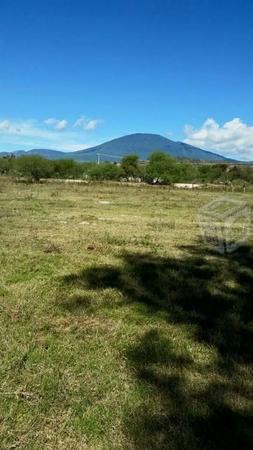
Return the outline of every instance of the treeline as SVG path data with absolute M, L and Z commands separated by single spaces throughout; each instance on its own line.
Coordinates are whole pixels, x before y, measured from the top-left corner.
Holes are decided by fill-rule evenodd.
M 253 168 L 245 165 L 213 164 L 198 164 L 175 159 L 164 153 L 160 152 L 153 152 L 150 156 L 149 161 L 141 164 L 137 155 L 128 155 L 122 158 L 121 162 L 118 164 L 107 162 L 103 162 L 99 164 L 88 162 L 79 163 L 72 160 L 47 160 L 37 155 L 29 156 L 23 156 L 18 158 L 8 157 L 0 158 L 0 174 L 24 178 L 34 181 L 50 178 L 69 179 L 106 180 L 129 180 L 144 181 L 150 183 L 170 184 L 175 183 L 229 183 L 245 185 L 248 183 L 253 183 Z

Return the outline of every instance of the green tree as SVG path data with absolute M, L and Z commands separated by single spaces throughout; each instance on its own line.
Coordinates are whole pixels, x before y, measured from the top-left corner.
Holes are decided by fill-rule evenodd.
M 89 170 L 89 175 L 91 179 L 100 180 L 119 180 L 123 175 L 122 169 L 118 165 L 110 163 L 101 163 L 103 164 L 96 165 L 92 165 L 90 171 Z
M 62 159 L 64 160 L 56 160 L 52 161 L 53 166 L 54 176 L 57 178 L 72 178 L 78 175 L 78 163 L 72 160 L 66 159 Z
M 199 180 L 199 174 L 197 165 L 187 161 L 185 162 L 180 162 L 179 165 L 179 170 L 178 179 L 175 181 L 184 183 L 188 182 L 193 183 Z
M 179 164 L 175 159 L 168 155 L 162 152 L 156 151 L 151 154 L 149 158 L 149 162 L 146 168 L 145 177 L 148 182 L 152 182 L 154 179 L 158 179 L 161 182 L 165 184 L 169 184 L 175 181 L 179 178 L 179 173 L 180 169 Z
M 13 165 L 13 158 L 9 157 L 1 157 L 0 160 L 0 174 L 9 174 L 11 172 Z
M 41 178 L 49 178 L 53 173 L 53 164 L 49 161 L 45 159 L 38 155 L 34 155 L 32 156 L 23 156 L 16 159 L 15 164 L 15 168 L 18 175 L 30 178 L 31 179 L 36 182 L 39 182 Z
M 132 154 L 130 154 L 123 157 L 121 163 L 121 167 L 123 171 L 125 177 L 132 177 L 134 178 L 140 176 L 140 172 L 138 164 L 139 164 L 139 159 L 138 155 Z

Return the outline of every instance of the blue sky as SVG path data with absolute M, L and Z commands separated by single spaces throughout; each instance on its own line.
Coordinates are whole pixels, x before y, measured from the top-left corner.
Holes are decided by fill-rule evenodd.
M 0 0 L 0 151 L 35 148 L 51 148 L 67 150 L 78 150 L 125 134 L 137 132 L 148 132 L 161 134 L 176 140 L 185 140 L 192 144 L 227 155 L 243 159 L 253 159 L 253 2 L 249 0 L 238 1 L 194 0 L 97 1 L 89 2 L 82 0 Z

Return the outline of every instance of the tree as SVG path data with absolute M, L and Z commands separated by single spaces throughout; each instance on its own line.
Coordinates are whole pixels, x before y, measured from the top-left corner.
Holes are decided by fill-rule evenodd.
M 132 154 L 131 154 L 123 157 L 121 163 L 121 167 L 124 173 L 124 176 L 128 178 L 131 177 L 135 178 L 136 177 L 140 176 L 140 172 L 138 164 L 139 163 L 139 159 L 138 155 Z
M 146 168 L 145 178 L 148 182 L 152 182 L 155 178 L 156 179 L 165 184 L 169 184 L 175 181 L 179 174 L 179 165 L 175 159 L 166 154 L 162 152 L 156 151 L 151 154 L 149 158 L 149 162 Z
M 91 168 L 89 172 L 89 175 L 91 179 L 100 180 L 119 180 L 123 175 L 121 167 L 111 163 L 101 163 L 103 164 L 95 165 L 91 165 Z
M 77 170 L 79 169 L 78 164 L 73 160 L 68 159 L 65 159 L 61 160 L 55 160 L 51 163 L 53 164 L 54 176 L 57 178 L 72 178 L 81 174 L 81 170 Z
M 41 178 L 48 178 L 52 175 L 53 171 L 53 167 L 51 162 L 45 159 L 38 155 L 31 156 L 23 156 L 16 159 L 15 166 L 17 172 L 20 176 L 24 176 L 30 178 L 35 182 L 39 182 Z
M 0 160 L 0 174 L 8 174 L 11 170 L 13 165 L 12 163 L 13 159 L 10 157 L 1 157 Z
M 177 178 L 176 182 L 182 182 L 184 183 L 189 182 L 193 183 L 197 181 L 198 181 L 199 176 L 198 167 L 197 165 L 187 161 L 185 162 L 180 162 L 179 165 L 179 169 L 178 180 Z

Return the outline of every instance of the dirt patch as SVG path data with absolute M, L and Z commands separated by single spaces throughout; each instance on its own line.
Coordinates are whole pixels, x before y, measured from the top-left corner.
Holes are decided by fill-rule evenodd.
M 44 251 L 44 253 L 54 253 L 58 254 L 61 253 L 61 247 L 56 243 L 50 242 L 45 246 Z

